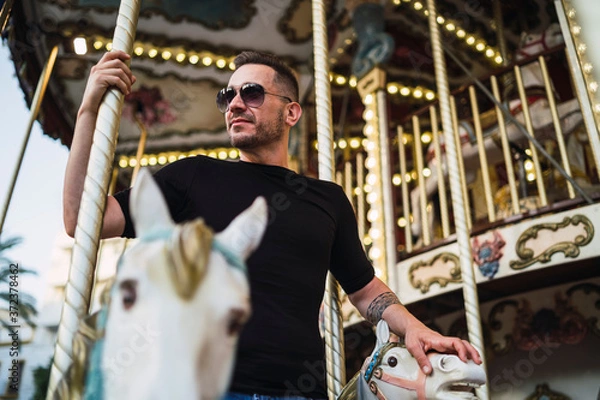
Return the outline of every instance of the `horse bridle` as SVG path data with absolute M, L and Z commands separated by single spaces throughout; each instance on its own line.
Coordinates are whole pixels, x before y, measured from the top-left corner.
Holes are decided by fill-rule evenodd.
M 551 49 L 547 46 L 546 39 L 546 30 L 544 30 L 544 31 L 539 39 L 531 42 L 521 49 L 518 50 L 518 54 L 526 58 L 532 56 L 529 54 L 522 50 L 524 49 L 537 44 L 541 44 L 543 48 L 544 51 Z
M 384 372 L 380 366 L 384 355 L 389 349 L 396 347 L 400 347 L 400 344 L 391 342 L 393 343 L 387 343 L 380 347 L 374 354 L 365 372 L 364 378 L 372 393 L 380 400 L 387 400 L 384 394 L 378 389 L 377 381 L 385 382 L 398 387 L 414 391 L 416 392 L 418 400 L 426 400 L 426 389 L 425 385 L 427 377 L 419 367 L 418 372 L 417 380 L 410 380 L 393 376 Z

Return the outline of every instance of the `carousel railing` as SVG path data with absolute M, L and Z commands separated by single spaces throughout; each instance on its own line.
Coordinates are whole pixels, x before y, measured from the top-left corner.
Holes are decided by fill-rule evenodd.
M 575 91 L 564 85 L 573 79 L 565 69 L 564 75 L 549 72 L 549 66 L 566 64 L 563 48 L 549 51 L 497 71 L 481 80 L 494 98 L 512 113 L 508 115 L 474 84 L 455 90 L 451 96 L 451 109 L 455 143 L 460 152 L 458 167 L 470 233 L 478 232 L 533 216 L 576 206 L 593 200 L 596 191 L 600 192 L 598 169 L 600 162 L 592 150 L 592 143 L 599 138 L 588 134 L 581 117 L 589 103 L 581 102 L 575 97 L 565 101 L 558 101 L 553 81 L 562 83 L 561 94 L 566 98 Z M 383 173 L 380 140 L 373 140 L 374 128 L 378 123 L 376 109 L 370 109 L 368 103 L 375 100 L 365 95 L 365 137 L 362 141 L 363 149 L 348 157 L 342 165 L 338 165 L 337 180 L 342 185 L 356 210 L 359 232 L 368 254 L 373 261 L 379 275 L 385 277 L 394 261 L 381 263 L 376 262 L 386 256 L 385 229 L 383 197 L 386 183 L 392 187 L 395 259 L 399 260 L 453 240 L 456 232 L 450 198 L 439 105 L 433 102 L 405 119 L 389 137 L 390 174 Z M 541 86 L 531 87 L 531 75 L 539 77 Z M 516 98 L 507 95 L 511 86 L 515 87 Z M 522 129 L 514 122 L 515 118 L 522 124 Z

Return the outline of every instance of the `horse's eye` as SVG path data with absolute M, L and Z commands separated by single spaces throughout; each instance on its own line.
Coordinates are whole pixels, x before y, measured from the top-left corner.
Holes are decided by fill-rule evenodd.
M 388 365 L 392 367 L 393 367 L 397 366 L 398 362 L 396 358 L 397 357 L 390 357 L 388 360 Z
M 132 280 L 125 280 L 119 285 L 122 295 L 122 300 L 123 306 L 125 310 L 129 310 L 135 304 L 137 296 L 136 286 L 136 282 Z
M 247 318 L 246 314 L 243 310 L 239 309 L 235 309 L 230 312 L 229 317 L 227 328 L 227 334 L 230 336 L 239 335 L 245 323 Z

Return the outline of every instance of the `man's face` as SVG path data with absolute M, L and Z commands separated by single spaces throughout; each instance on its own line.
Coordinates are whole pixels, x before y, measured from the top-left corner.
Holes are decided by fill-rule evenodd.
M 237 93 L 229 105 L 229 109 L 225 114 L 226 125 L 232 146 L 242 149 L 251 149 L 272 144 L 282 139 L 286 128 L 285 119 L 285 110 L 288 103 L 282 98 L 266 94 L 262 105 L 255 108 L 247 106 L 242 100 L 238 92 L 241 86 L 248 83 L 257 83 L 264 87 L 265 92 L 283 95 L 282 90 L 273 83 L 275 71 L 268 66 L 257 64 L 246 64 L 235 71 L 231 77 L 228 86 L 235 89 Z

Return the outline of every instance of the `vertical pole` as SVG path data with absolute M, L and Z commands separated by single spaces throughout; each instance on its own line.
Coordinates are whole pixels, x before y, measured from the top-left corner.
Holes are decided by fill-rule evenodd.
M 58 52 L 58 46 L 54 46 L 51 51 L 45 66 L 42 71 L 31 103 L 30 112 L 30 116 L 25 134 L 22 143 L 20 151 L 10 183 L 2 210 L 2 214 L 0 220 L 0 237 L 3 230 L 5 221 L 12 197 L 18 176 L 34 123 L 36 121 L 51 75 L 53 71 Z
M 0 33 L 4 32 L 5 29 L 9 18 L 11 13 L 14 2 L 14 0 L 6 0 L 2 6 L 1 10 L 0 11 Z
M 51 399 L 61 379 L 73 361 L 73 338 L 78 328 L 79 320 L 86 315 L 89 307 L 102 223 L 117 138 L 121 112 L 124 96 L 120 90 L 113 88 L 107 92 L 99 109 L 85 182 L 78 217 L 68 282 L 66 287 L 65 302 L 63 306 L 48 389 L 47 399 Z M 136 30 L 140 6 L 139 0 L 122 0 L 120 7 L 113 39 L 113 48 L 131 54 Z
M 389 138 L 387 107 L 387 98 L 385 86 L 377 89 L 377 108 L 379 127 L 379 140 L 381 184 L 383 228 L 384 240 L 386 258 L 387 284 L 395 290 L 398 290 L 400 284 L 396 280 L 396 265 L 397 259 L 395 222 L 394 205 L 392 189 L 392 181 Z M 381 83 L 385 85 L 385 81 Z
M 408 190 L 409 188 L 406 179 L 407 173 L 406 156 L 406 152 L 404 140 L 403 128 L 399 125 L 397 129 L 398 146 L 400 165 L 401 186 L 402 200 L 403 214 L 406 223 L 404 231 L 405 231 L 405 244 L 406 252 L 410 254 L 413 250 L 410 208 L 410 200 Z
M 438 25 L 436 21 L 437 15 L 435 4 L 435 0 L 427 0 L 427 7 L 429 11 L 429 25 L 431 38 L 438 95 L 440 105 L 443 129 L 445 138 L 447 161 L 449 172 L 451 193 L 459 252 L 467 325 L 470 341 L 480 352 L 485 363 L 484 346 L 477 289 L 473 268 L 469 233 L 459 177 L 457 153 L 453 136 L 453 124 L 450 106 L 450 96 L 444 56 L 441 43 L 441 38 Z M 489 399 L 488 384 L 483 388 L 477 390 L 477 395 L 480 399 L 485 400 Z
M 319 171 L 319 178 L 332 182 L 334 173 L 331 105 L 326 24 L 325 5 L 323 0 L 312 0 L 312 7 L 314 64 L 315 68 L 315 101 L 318 147 Z M 328 396 L 331 400 L 335 399 L 341 391 L 345 383 L 344 342 L 339 285 L 332 275 L 328 273 L 324 300 L 326 356 Z

